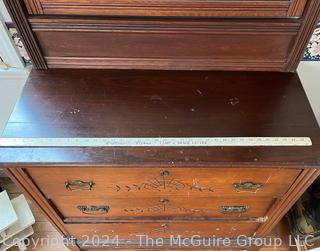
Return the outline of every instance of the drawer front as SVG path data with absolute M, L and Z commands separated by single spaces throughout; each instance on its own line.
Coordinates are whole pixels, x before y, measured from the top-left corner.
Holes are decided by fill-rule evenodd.
M 275 1 L 265 0 L 213 0 L 209 1 L 201 0 L 197 1 L 193 0 L 139 0 L 135 1 L 123 0 L 108 1 L 104 0 L 78 0 L 24 0 L 28 8 L 29 14 L 45 14 L 68 15 L 101 15 L 140 16 L 175 16 L 214 17 L 297 17 L 301 15 L 305 6 L 306 0 L 279 0 Z
M 272 197 L 277 198 L 282 196 L 288 189 L 301 171 L 297 169 L 281 169 L 263 168 L 259 169 L 249 168 L 149 168 L 121 167 L 117 168 L 97 167 L 93 168 L 89 167 L 33 167 L 25 170 L 48 199 L 55 198 L 58 196 L 77 196 L 82 195 L 109 199 L 110 198 L 132 198 L 159 197 L 184 196 L 189 198 L 210 197 L 224 196 L 231 197 Z
M 259 70 L 280 71 L 284 68 L 294 40 L 301 24 L 293 20 L 253 20 L 243 19 L 239 20 L 229 19 L 129 19 L 122 18 L 114 19 L 79 19 L 73 18 L 67 19 L 51 18 L 31 18 L 30 22 L 38 40 L 49 68 L 84 68 L 119 69 L 143 69 L 218 70 Z
M 237 199 L 231 198 L 186 198 L 188 197 L 138 198 L 131 199 L 125 198 L 109 198 L 105 196 L 96 198 L 91 196 L 78 196 L 63 196 L 51 198 L 51 201 L 62 215 L 66 218 L 103 218 L 107 220 L 126 219 L 144 219 L 147 217 L 168 217 L 172 218 L 179 217 L 198 218 L 205 217 L 233 219 L 263 217 L 272 204 L 273 200 L 268 198 L 259 198 L 249 199 L 245 197 Z
M 161 222 L 163 223 L 131 223 L 87 224 L 66 224 L 66 227 L 70 235 L 80 240 L 87 238 L 91 239 L 94 237 L 107 238 L 111 238 L 116 236 L 120 239 L 139 239 L 141 235 L 146 235 L 150 238 L 169 238 L 173 236 L 190 237 L 197 235 L 204 237 L 212 237 L 213 235 L 217 237 L 236 237 L 240 235 L 251 236 L 260 224 L 254 223 L 232 222 L 228 223 L 214 222 L 204 222 L 182 223 Z

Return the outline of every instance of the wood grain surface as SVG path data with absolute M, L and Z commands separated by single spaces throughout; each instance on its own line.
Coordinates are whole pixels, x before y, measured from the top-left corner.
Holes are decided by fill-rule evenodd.
M 145 167 L 128 167 L 106 168 L 102 167 L 85 166 L 74 168 L 65 166 L 57 167 L 44 166 L 35 168 L 26 168 L 25 171 L 46 196 L 50 199 L 54 196 L 75 197 L 84 197 L 88 196 L 93 197 L 124 198 L 167 197 L 175 196 L 193 199 L 201 197 L 212 197 L 255 198 L 259 197 L 276 198 L 281 198 L 302 171 L 298 169 L 287 169 L 259 167 L 260 168 L 206 168 L 198 166 L 193 167 L 173 168 Z M 233 186 L 244 182 L 249 182 L 255 184 L 261 185 L 260 189 L 245 190 L 241 189 L 237 189 Z M 94 184 L 91 189 L 87 186 L 66 188 L 65 184 L 80 180 L 84 182 L 93 182 Z
M 111 2 L 103 0 L 28 0 L 24 0 L 28 8 L 29 14 L 71 15 L 101 15 L 140 16 L 179 16 L 183 17 L 187 16 L 200 17 L 263 17 L 299 17 L 302 13 L 307 0 L 279 0 L 275 1 L 259 0 L 240 1 L 228 0 L 202 1 L 186 0 L 182 1 L 152 0 L 137 1 L 127 0 L 119 0 Z
M 61 165 L 65 164 L 72 165 L 98 164 L 106 166 L 122 165 L 139 166 L 188 166 L 245 167 L 277 165 L 301 168 L 320 165 L 320 143 L 319 128 L 297 74 L 285 73 L 219 72 L 163 71 L 119 71 L 97 70 L 62 70 L 32 71 L 22 94 L 3 133 L 4 137 L 163 137 L 267 136 L 310 137 L 313 143 L 313 147 L 218 147 L 176 148 L 172 147 L 148 148 L 7 148 L 0 149 L 0 164 L 6 166 L 22 164 L 42 165 L 46 163 Z

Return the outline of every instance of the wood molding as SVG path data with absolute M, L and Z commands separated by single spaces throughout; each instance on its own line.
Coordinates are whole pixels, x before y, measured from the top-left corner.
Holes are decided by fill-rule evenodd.
M 305 48 L 309 42 L 315 28 L 319 20 L 320 14 L 320 0 L 310 0 L 307 5 L 302 19 L 302 23 L 299 32 L 293 45 L 288 60 L 285 70 L 286 71 L 292 72 L 296 70 L 303 56 Z
M 263 70 L 274 71 L 282 71 L 284 64 L 281 60 L 250 60 L 246 59 L 242 60 L 238 59 L 229 59 L 191 58 L 183 58 L 179 59 L 167 58 L 100 58 L 74 57 L 45 57 L 47 63 L 50 68 L 66 68 L 89 69 L 162 69 L 183 70 L 187 69 L 200 70 L 244 70 L 259 71 Z
M 172 16 L 215 17 L 287 17 L 288 11 L 292 4 L 290 1 L 283 1 L 279 0 L 275 1 L 262 0 L 244 1 L 227 0 L 213 1 L 175 0 L 171 1 L 165 0 L 147 0 L 143 1 L 121 0 L 116 0 L 111 2 L 105 1 L 79 0 L 57 0 L 53 1 L 41 0 L 25 0 L 26 4 L 30 6 L 29 14 L 80 15 L 99 15 L 112 16 L 116 15 L 121 16 Z M 296 14 L 294 11 L 289 13 Z
M 11 16 L 16 28 L 19 33 L 27 52 L 31 59 L 35 68 L 40 69 L 47 69 L 47 66 L 44 58 L 43 58 L 41 50 L 39 46 L 32 30 L 27 19 L 26 14 L 25 6 L 23 5 L 23 1 L 19 0 L 3 0 Z
M 212 238 L 202 238 L 203 242 L 201 245 L 194 246 L 181 245 L 181 244 L 175 243 L 169 238 L 162 238 L 163 244 L 162 242 L 161 248 L 155 245 L 151 245 L 150 240 L 148 243 L 144 240 L 119 240 L 116 246 L 115 241 L 111 239 L 111 240 L 96 242 L 81 240 L 76 240 L 77 245 L 85 250 L 92 249 L 96 250 L 101 248 L 106 247 L 110 249 L 115 250 L 119 249 L 119 251 L 138 250 L 152 251 L 161 250 L 173 250 L 177 251 L 198 250 L 209 250 L 232 251 L 237 251 L 243 250 L 256 251 L 262 248 L 253 245 L 249 246 L 250 242 L 249 238 L 245 243 L 244 241 L 240 247 L 239 242 L 236 238 L 230 238 L 230 242 L 227 248 L 222 242 L 218 243 L 218 242 L 210 247 L 207 245 L 203 245 L 203 243 L 208 243 L 212 242 Z M 185 239 L 187 244 L 190 239 L 186 238 L 181 238 L 182 244 Z
M 320 174 L 320 169 L 304 169 L 300 175 L 291 187 L 287 192 L 272 208 L 267 215 L 268 221 L 260 226 L 256 231 L 255 236 L 266 236 L 276 225 L 302 195 L 311 184 Z
M 4 0 L 14 20 L 24 42 L 27 50 L 36 68 L 41 69 L 47 69 L 46 61 L 43 56 L 42 49 L 38 45 L 36 37 L 29 26 L 26 17 L 24 1 L 30 14 L 78 14 L 97 15 L 97 11 L 108 11 L 114 7 L 118 12 L 122 7 L 123 15 L 128 15 L 127 8 L 134 8 L 134 14 L 143 15 L 137 11 L 138 2 L 133 4 L 130 0 L 121 0 L 115 8 L 114 3 L 110 4 L 102 3 L 97 9 L 97 4 L 89 0 L 83 0 L 80 5 L 74 0 L 52 1 L 38 0 Z M 275 9 L 275 5 L 280 4 L 277 9 L 286 8 L 286 16 L 301 16 L 303 13 L 303 18 L 286 20 L 301 26 L 296 32 L 296 37 L 291 40 L 286 57 L 283 60 L 281 65 L 277 64 L 270 68 L 261 66 L 251 67 L 249 62 L 248 68 L 241 65 L 236 68 L 236 70 L 257 70 L 280 71 L 286 71 L 290 72 L 295 71 L 298 65 L 320 15 L 320 1 L 316 0 L 293 0 L 289 1 L 266 1 L 259 1 L 257 5 L 253 6 L 253 3 L 243 2 L 240 5 L 246 4 L 251 8 L 259 8 L 264 4 Z M 85 29 L 89 27 L 81 23 L 82 27 L 69 23 L 58 18 L 46 20 L 53 23 L 50 28 L 44 23 L 47 21 L 41 21 L 34 23 L 32 19 L 30 21 L 35 30 L 42 31 L 53 29 L 57 31 L 70 29 L 72 31 L 76 31 L 80 29 L 85 32 Z M 52 63 L 51 67 L 56 67 L 56 63 L 61 63 L 67 67 L 73 67 L 72 63 L 73 59 L 62 56 L 50 55 L 46 55 L 48 60 Z M 228 63 L 212 67 L 199 67 L 198 69 L 218 70 L 223 69 L 229 70 L 234 68 Z M 109 60 L 100 62 L 107 67 L 98 67 L 93 62 L 94 58 L 93 56 L 88 68 L 109 68 Z M 96 28 L 90 28 L 86 31 L 92 31 L 102 29 L 98 32 L 105 32 L 103 25 L 89 23 Z M 226 3 L 216 2 L 211 4 L 219 4 L 215 8 L 223 4 L 230 7 L 234 12 L 237 10 L 231 2 Z M 257 24 L 256 31 L 262 28 L 268 30 L 268 25 L 265 27 L 259 25 L 260 19 L 255 19 L 253 23 Z M 196 4 L 191 0 L 185 0 L 194 10 Z M 227 26 L 221 28 L 230 28 L 235 22 L 229 19 Z M 120 63 L 119 68 L 124 69 L 136 69 L 136 67 L 120 66 L 124 63 Z M 282 32 L 281 28 L 277 28 L 279 32 L 286 33 L 287 27 L 282 26 Z M 177 69 L 193 69 L 193 63 L 187 68 L 177 66 Z M 156 9 L 159 5 L 151 6 L 156 0 L 152 0 L 149 7 Z M 132 29 L 132 25 L 125 26 L 123 22 L 122 31 L 127 28 Z M 169 69 L 162 66 L 160 61 L 159 66 L 160 69 Z M 115 27 L 108 29 L 113 30 L 118 26 L 111 22 Z M 184 27 L 186 32 L 193 28 Z M 114 62 L 112 67 L 117 67 L 118 63 Z M 173 11 L 177 7 L 173 7 L 168 11 Z M 284 19 L 278 19 L 283 25 Z M 55 20 L 58 20 L 64 24 L 58 24 Z M 142 27 L 146 31 L 151 27 Z M 141 69 L 152 69 L 146 66 Z M 148 15 L 156 15 L 150 11 Z M 270 25 L 276 23 L 269 20 Z M 80 57 L 79 55 L 71 56 L 75 58 Z M 198 58 L 196 56 L 194 60 L 203 60 Z M 75 62 L 75 69 L 79 67 Z M 145 11 L 145 5 L 141 11 Z M 265 66 L 270 64 L 266 61 Z M 90 7 L 93 12 L 90 14 Z M 175 60 L 168 63 L 175 63 Z M 81 12 L 76 13 L 76 9 Z M 173 1 L 169 4 L 175 4 Z M 100 15 L 105 15 L 101 12 Z M 123 20 L 128 22 L 128 19 Z M 82 65 L 81 68 L 86 68 Z
M 220 31 L 221 33 L 240 32 L 245 32 L 242 34 L 257 34 L 261 32 L 271 34 L 286 34 L 295 35 L 299 30 L 301 25 L 299 21 L 288 19 L 240 19 L 242 18 L 232 19 L 227 18 L 219 19 L 195 19 L 165 18 L 115 18 L 111 17 L 107 18 L 92 18 L 88 17 L 84 18 L 79 17 L 75 18 L 59 17 L 49 17 L 30 17 L 29 21 L 33 31 L 66 31 L 71 32 L 80 31 L 101 32 L 105 32 L 122 30 L 126 31 L 133 30 L 146 31 L 146 32 L 151 30 L 171 32 L 175 33 L 180 31 L 186 34 L 190 33 L 190 31 L 205 32 Z
M 289 7 L 287 16 L 300 17 L 303 13 L 305 5 L 306 7 L 307 0 L 291 0 L 291 2 L 290 7 Z
M 29 14 L 43 14 L 43 11 L 40 0 L 24 0 L 26 6 Z
M 152 19 L 148 20 L 136 18 L 127 19 L 113 18 L 103 19 L 85 18 L 44 18 L 34 17 L 29 19 L 32 28 L 41 43 L 47 63 L 49 68 L 134 69 L 216 70 L 283 71 L 290 46 L 301 25 L 297 20 L 258 20 L 252 21 L 240 19 L 220 19 L 216 20 L 196 19 L 187 20 L 179 19 Z M 107 47 L 100 41 L 110 41 Z M 90 33 L 90 39 L 85 35 Z M 78 46 L 69 46 L 76 43 Z M 227 45 L 231 49 L 226 49 Z M 128 51 L 129 47 L 133 48 Z

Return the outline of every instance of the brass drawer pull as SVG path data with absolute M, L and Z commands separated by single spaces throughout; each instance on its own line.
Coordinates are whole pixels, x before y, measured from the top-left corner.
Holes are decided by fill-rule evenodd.
M 84 214 L 95 215 L 103 214 L 107 214 L 110 208 L 108 207 L 110 206 L 80 206 L 76 207 Z
M 234 183 L 233 186 L 238 192 L 255 192 L 263 188 L 263 184 L 259 183 L 249 182 L 244 182 L 242 183 Z
M 88 190 L 92 190 L 92 189 L 95 184 L 93 181 L 85 182 L 80 180 L 77 180 L 73 181 L 66 181 L 65 183 L 65 187 L 71 191 Z
M 220 213 L 224 214 L 233 213 L 243 213 L 248 211 L 249 207 L 250 206 L 221 206 L 219 210 L 220 212 Z

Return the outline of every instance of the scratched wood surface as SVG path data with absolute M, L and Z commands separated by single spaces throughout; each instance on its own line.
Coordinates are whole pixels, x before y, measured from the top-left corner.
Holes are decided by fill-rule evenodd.
M 251 198 L 261 197 L 274 198 L 281 198 L 295 180 L 301 171 L 298 169 L 287 169 L 262 167 L 256 168 L 220 168 L 215 169 L 203 167 L 194 168 L 190 167 L 179 168 L 137 167 L 120 167 L 116 168 L 110 167 L 98 167 L 94 166 L 82 167 L 77 168 L 64 166 L 58 167 L 28 167 L 25 171 L 48 198 L 64 196 L 81 197 L 89 195 L 93 197 L 124 198 L 149 198 L 162 196 L 171 197 L 187 197 L 191 199 L 196 199 L 200 197 L 216 197 L 214 196 L 238 198 L 240 197 Z M 66 182 L 71 182 L 78 180 L 94 183 L 90 191 L 84 191 L 72 192 L 65 187 Z M 261 184 L 262 188 L 250 191 L 243 191 L 241 188 L 237 189 L 233 186 L 247 181 L 249 181 L 255 184 Z
M 318 166 L 320 162 L 320 137 L 319 128 L 297 74 L 286 73 L 206 72 L 178 71 L 123 71 L 101 70 L 33 70 L 3 134 L 4 137 L 149 137 L 243 136 L 310 136 L 313 142 L 313 147 L 247 147 L 155 148 L 52 148 L 14 148 L 0 149 L 0 165 L 36 164 L 91 164 L 145 166 L 201 166 L 235 166 L 240 168 L 261 165 L 304 167 Z

